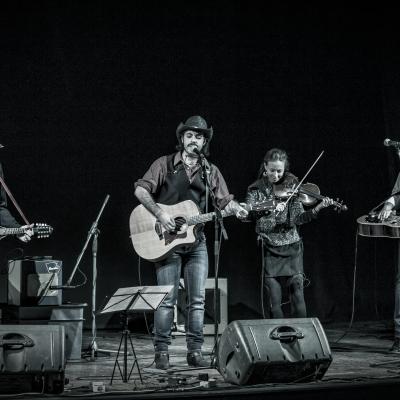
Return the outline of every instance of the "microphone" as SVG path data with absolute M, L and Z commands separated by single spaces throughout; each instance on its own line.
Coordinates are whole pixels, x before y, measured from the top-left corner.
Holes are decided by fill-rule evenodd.
M 197 155 L 202 159 L 206 158 L 205 157 L 203 153 L 196 147 L 193 150 L 193 152 Z
M 393 141 L 390 139 L 386 138 L 383 142 L 384 146 L 388 147 L 392 146 L 398 148 L 400 148 L 400 141 Z
M 70 289 L 74 289 L 75 287 L 76 286 L 63 285 L 59 285 L 57 286 L 50 286 L 50 290 L 59 290 Z

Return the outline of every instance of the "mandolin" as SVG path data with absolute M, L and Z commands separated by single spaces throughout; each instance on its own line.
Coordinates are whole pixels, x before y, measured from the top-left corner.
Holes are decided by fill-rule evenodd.
M 25 233 L 27 229 L 32 229 L 34 234 L 37 238 L 45 238 L 50 236 L 53 231 L 53 228 L 49 225 L 42 223 L 35 223 L 33 227 L 31 228 L 12 228 L 0 227 L 0 239 L 2 239 L 7 236 L 14 235 L 21 235 Z

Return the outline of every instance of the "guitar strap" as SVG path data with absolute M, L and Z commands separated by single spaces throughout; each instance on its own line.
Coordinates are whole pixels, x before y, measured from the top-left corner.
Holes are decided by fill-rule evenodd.
M 29 221 L 27 219 L 16 201 L 11 192 L 5 183 L 3 178 L 0 175 L 0 182 L 2 186 L 14 205 L 17 210 L 24 221 L 27 225 L 30 225 Z

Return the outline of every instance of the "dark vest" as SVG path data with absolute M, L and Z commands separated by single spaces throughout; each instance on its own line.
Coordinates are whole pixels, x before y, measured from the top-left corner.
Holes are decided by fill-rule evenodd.
M 192 182 L 190 182 L 185 170 L 183 163 L 181 163 L 174 168 L 174 160 L 175 154 L 167 155 L 167 173 L 166 178 L 158 193 L 154 196 L 157 203 L 169 205 L 173 205 L 186 200 L 191 200 L 196 203 L 203 212 L 205 211 L 206 193 L 205 183 L 202 176 L 202 169 L 199 169 L 196 173 Z

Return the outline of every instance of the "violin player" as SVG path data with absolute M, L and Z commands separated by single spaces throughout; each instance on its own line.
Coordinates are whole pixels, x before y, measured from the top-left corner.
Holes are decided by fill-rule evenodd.
M 277 203 L 275 211 L 269 212 L 258 212 L 250 214 L 256 223 L 256 231 L 263 241 L 264 251 L 263 267 L 264 279 L 264 284 L 269 302 L 269 310 L 272 318 L 284 318 L 282 307 L 282 290 L 288 290 L 292 317 L 301 318 L 306 317 L 306 309 L 304 294 L 303 244 L 299 231 L 299 226 L 317 218 L 320 210 L 333 204 L 333 199 L 325 197 L 313 208 L 305 211 L 302 203 L 298 196 L 292 196 L 286 203 L 281 200 L 282 188 L 292 189 L 298 183 L 297 179 L 289 170 L 289 160 L 286 151 L 276 148 L 268 150 L 261 164 L 257 180 L 249 186 L 247 190 L 246 203 L 253 205 L 260 202 L 275 199 Z

